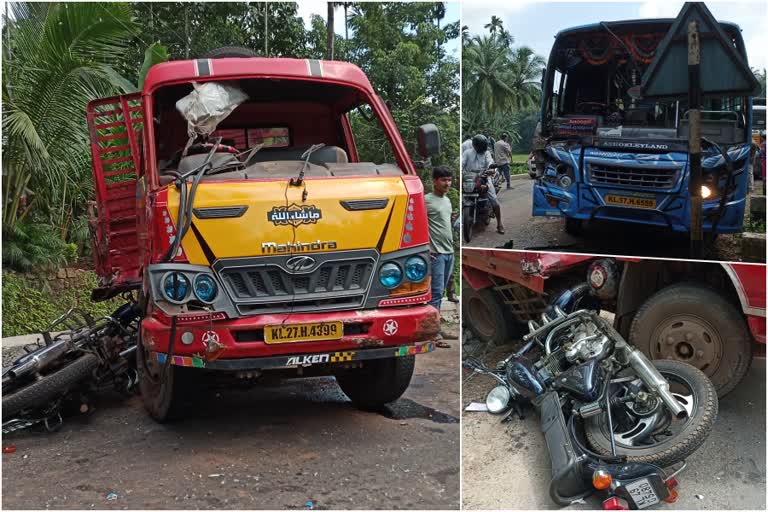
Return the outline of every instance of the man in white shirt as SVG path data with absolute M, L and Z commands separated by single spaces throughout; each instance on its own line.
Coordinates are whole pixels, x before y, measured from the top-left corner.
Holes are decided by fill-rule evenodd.
M 472 147 L 463 152 L 461 164 L 462 172 L 477 171 L 484 171 L 490 168 L 496 168 L 489 150 L 487 138 L 483 134 L 479 134 L 472 138 Z M 501 234 L 505 232 L 502 222 L 500 208 L 492 180 L 488 180 L 488 191 L 487 196 L 496 217 L 497 223 L 497 232 Z

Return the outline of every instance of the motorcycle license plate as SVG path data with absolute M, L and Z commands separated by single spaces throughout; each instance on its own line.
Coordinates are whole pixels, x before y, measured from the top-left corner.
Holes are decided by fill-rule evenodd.
M 633 500 L 638 509 L 641 509 L 649 507 L 660 502 L 660 500 L 648 478 L 641 478 L 625 485 L 625 488 Z
M 267 344 L 273 344 L 314 341 L 329 340 L 336 340 L 342 338 L 343 330 L 342 322 L 338 321 L 333 322 L 322 322 L 298 324 L 274 325 L 266 325 L 264 331 L 264 339 Z
M 608 194 L 605 197 L 606 204 L 618 206 L 646 209 L 656 209 L 656 200 L 653 198 L 638 197 L 624 196 Z

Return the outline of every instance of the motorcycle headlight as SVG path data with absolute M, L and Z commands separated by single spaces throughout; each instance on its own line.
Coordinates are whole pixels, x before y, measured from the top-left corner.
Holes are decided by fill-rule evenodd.
M 379 272 L 379 279 L 381 284 L 386 288 L 394 288 L 401 283 L 403 276 L 401 268 L 396 264 L 391 262 L 383 264 Z
M 427 273 L 427 265 L 425 260 L 419 256 L 412 256 L 406 260 L 405 267 L 405 275 L 410 281 L 419 282 L 425 278 Z
M 475 184 L 474 179 L 470 180 L 464 180 L 462 186 L 462 188 L 463 192 L 467 193 L 471 193 L 473 192 L 475 188 Z
M 210 303 L 214 301 L 217 295 L 218 288 L 216 282 L 212 276 L 205 274 L 199 274 L 194 281 L 194 294 L 199 300 L 206 303 Z
M 504 386 L 497 386 L 490 391 L 486 398 L 486 405 L 490 414 L 500 414 L 508 410 L 511 395 L 509 389 Z
M 162 286 L 163 292 L 166 298 L 172 302 L 183 302 L 187 297 L 190 287 L 190 283 L 188 278 L 183 273 L 174 271 L 166 274 L 163 279 Z

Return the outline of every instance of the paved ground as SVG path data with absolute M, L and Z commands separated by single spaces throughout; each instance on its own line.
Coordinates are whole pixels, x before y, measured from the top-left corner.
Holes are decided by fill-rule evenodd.
M 546 250 L 553 251 L 681 258 L 689 257 L 689 242 L 686 236 L 673 233 L 668 230 L 642 226 L 633 226 L 632 237 L 627 237 L 627 224 L 596 221 L 588 227 L 584 236 L 574 237 L 565 232 L 564 219 L 553 217 L 532 217 L 531 210 L 533 180 L 526 178 L 512 181 L 512 190 L 502 190 L 498 195 L 506 233 L 502 235 L 495 232 L 495 220 L 483 231 L 475 230 L 471 243 L 465 245 L 472 247 L 502 247 L 519 250 Z M 708 259 L 731 261 L 741 261 L 739 240 L 737 235 L 720 235 Z
M 94 414 L 69 419 L 57 434 L 26 432 L 4 437 L 2 446 L 15 445 L 16 453 L 2 455 L 2 500 L 4 509 L 302 509 L 456 509 L 459 505 L 459 343 L 451 340 L 451 347 L 417 357 L 416 373 L 404 397 L 378 414 L 355 410 L 330 377 L 287 381 L 272 387 L 214 390 L 200 400 L 198 411 L 184 421 L 166 425 L 157 424 L 145 414 L 139 396 L 120 401 L 111 395 L 101 399 Z M 106 498 L 111 491 L 118 495 L 113 502 Z M 456 331 L 454 324 L 446 329 Z
M 720 412 L 713 432 L 702 447 L 688 459 L 688 467 L 679 477 L 680 499 L 673 505 L 664 504 L 663 509 L 766 509 L 766 417 L 765 396 L 766 382 L 765 359 L 756 361 L 745 380 L 720 403 Z M 537 415 L 530 409 L 525 420 L 514 419 L 500 425 L 498 418 L 482 412 L 464 413 L 462 423 L 463 505 L 464 509 L 559 509 L 548 497 L 548 486 L 551 475 L 549 458 Z M 476 375 L 463 385 L 462 400 L 465 406 L 472 401 L 484 401 L 484 396 L 494 384 L 490 378 Z M 601 507 L 597 498 L 589 498 L 586 503 L 567 507 L 574 509 L 591 509 Z M 488 361 L 494 362 L 506 356 L 510 350 L 502 347 L 488 356 Z

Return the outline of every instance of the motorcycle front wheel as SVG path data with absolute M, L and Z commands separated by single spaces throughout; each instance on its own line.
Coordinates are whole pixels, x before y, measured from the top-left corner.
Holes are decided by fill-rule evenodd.
M 667 408 L 657 398 L 654 404 L 639 405 L 631 400 L 612 406 L 613 434 L 617 455 L 625 455 L 628 461 L 654 464 L 665 468 L 685 459 L 702 445 L 712 430 L 718 411 L 718 400 L 714 386 L 704 373 L 689 364 L 670 360 L 657 360 L 652 363 L 670 384 L 670 391 L 688 412 L 687 417 L 681 420 L 673 417 Z M 611 447 L 607 417 L 605 413 L 587 419 L 583 425 L 590 448 L 603 455 L 611 455 Z M 641 386 L 643 391 L 649 392 L 638 378 L 629 382 L 611 385 L 611 395 L 615 398 L 623 398 L 630 386 Z M 633 376 L 632 370 L 625 370 L 616 377 Z
M 462 217 L 461 221 L 462 225 L 462 232 L 465 243 L 470 243 L 472 238 L 473 218 L 472 207 L 468 206 L 464 206 L 462 213 Z

